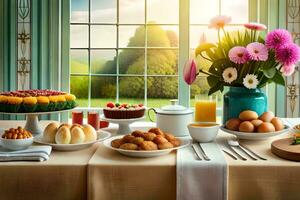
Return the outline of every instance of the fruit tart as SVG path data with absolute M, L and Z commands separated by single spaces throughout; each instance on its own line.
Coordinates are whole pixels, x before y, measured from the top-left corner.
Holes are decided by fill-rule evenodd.
M 106 108 L 103 109 L 104 115 L 106 118 L 115 119 L 126 119 L 139 118 L 144 116 L 145 112 L 145 106 L 144 108 L 143 104 L 135 105 L 137 104 L 130 105 L 125 103 L 123 104 L 109 102 L 108 104 L 107 102 Z

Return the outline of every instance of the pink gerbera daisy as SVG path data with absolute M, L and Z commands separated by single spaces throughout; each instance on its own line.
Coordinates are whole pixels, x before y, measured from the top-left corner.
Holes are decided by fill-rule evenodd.
M 282 72 L 284 76 L 289 76 L 294 73 L 295 69 L 295 65 L 285 65 L 281 68 L 281 72 Z
M 189 60 L 185 63 L 183 71 L 183 75 L 185 82 L 189 85 L 191 85 L 195 80 L 197 76 L 197 72 L 196 71 L 197 69 L 196 64 L 194 60 L 195 59 L 191 59 Z
M 299 61 L 300 57 L 300 51 L 299 47 L 295 44 L 294 43 L 290 43 L 290 44 L 285 45 L 279 48 L 275 51 L 276 60 L 283 65 L 288 66 L 294 65 L 295 64 Z
M 211 19 L 210 22 L 209 26 L 207 27 L 212 28 L 214 28 L 218 30 L 222 28 L 227 24 L 231 22 L 231 17 L 229 17 L 224 15 L 220 15 L 218 16 L 217 16 Z
M 254 22 L 250 22 L 252 23 L 248 23 L 244 24 L 244 27 L 248 28 L 247 29 L 259 31 L 268 29 L 267 28 L 266 25 Z
M 273 31 L 272 31 L 267 34 L 265 43 L 268 48 L 273 49 L 277 49 L 284 45 L 288 44 L 293 42 L 291 34 L 286 30 L 282 29 L 277 29 Z
M 246 63 L 249 59 L 249 56 L 246 48 L 241 46 L 238 46 L 231 48 L 228 54 L 229 57 L 231 61 L 237 64 L 242 64 Z
M 266 61 L 268 58 L 268 50 L 264 44 L 258 42 L 254 42 L 249 44 L 248 44 L 246 48 L 248 52 L 249 56 L 249 57 L 251 60 L 260 61 Z

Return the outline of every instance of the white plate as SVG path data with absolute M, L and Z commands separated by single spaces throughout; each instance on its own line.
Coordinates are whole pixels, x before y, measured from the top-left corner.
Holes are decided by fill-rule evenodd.
M 125 150 L 117 148 L 112 147 L 111 145 L 111 141 L 117 139 L 124 137 L 122 135 L 120 136 L 115 136 L 108 139 L 103 142 L 103 143 L 106 147 L 119 152 L 120 153 L 127 156 L 134 157 L 147 158 L 151 157 L 155 157 L 164 155 L 168 154 L 172 151 L 174 150 L 183 148 L 191 144 L 191 139 L 185 138 L 176 138 L 179 139 L 181 141 L 181 145 L 177 147 L 172 148 L 163 150 L 142 151 L 132 150 Z
M 103 115 L 102 117 L 101 115 L 101 120 L 108 121 L 114 123 L 131 123 L 137 121 L 139 121 L 145 119 L 145 116 L 138 118 L 121 119 L 117 119 L 107 118 Z
M 91 146 L 95 143 L 103 141 L 109 138 L 111 135 L 109 132 L 101 130 L 100 130 L 98 131 L 97 132 L 97 140 L 91 142 L 79 144 L 58 144 L 48 143 L 43 141 L 43 136 L 41 135 L 34 137 L 34 142 L 39 144 L 48 145 L 52 146 L 52 149 L 60 151 L 74 151 L 83 149 L 87 148 Z
M 224 127 L 224 125 L 220 127 L 221 130 L 227 133 L 232 134 L 238 136 L 236 137 L 240 139 L 255 140 L 261 140 L 268 139 L 268 138 L 280 135 L 289 131 L 290 127 L 286 125 L 285 126 L 283 130 L 279 131 L 272 132 L 260 133 L 251 133 L 235 131 L 229 130 Z

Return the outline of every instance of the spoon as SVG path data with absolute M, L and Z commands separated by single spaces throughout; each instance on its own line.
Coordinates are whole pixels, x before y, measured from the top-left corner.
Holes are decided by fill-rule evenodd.
M 246 154 L 253 160 L 257 160 L 258 159 L 254 157 L 241 147 L 238 141 L 236 140 L 230 140 L 232 139 L 228 140 L 228 144 L 231 146 L 239 148 L 241 150 Z

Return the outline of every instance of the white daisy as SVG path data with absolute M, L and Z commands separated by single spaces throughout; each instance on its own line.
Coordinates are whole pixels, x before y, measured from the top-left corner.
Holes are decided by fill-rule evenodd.
M 230 84 L 231 83 L 237 79 L 237 72 L 236 68 L 232 67 L 228 67 L 230 68 L 226 68 L 223 72 L 222 75 L 225 82 Z
M 259 82 L 256 75 L 252 74 L 247 74 L 243 80 L 243 84 L 246 88 L 251 89 L 255 89 L 257 86 Z

